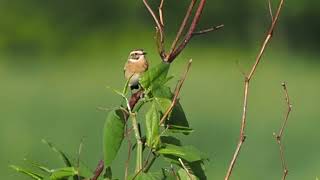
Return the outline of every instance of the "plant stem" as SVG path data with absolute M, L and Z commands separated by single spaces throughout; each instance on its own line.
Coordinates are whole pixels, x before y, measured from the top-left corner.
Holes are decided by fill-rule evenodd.
M 136 114 L 135 113 L 131 113 L 133 129 L 135 133 L 135 137 L 137 142 L 137 151 L 136 164 L 136 168 L 135 172 L 137 173 L 138 172 L 142 169 L 143 160 L 142 149 L 143 151 L 141 138 L 140 134 L 137 121 L 136 116 Z

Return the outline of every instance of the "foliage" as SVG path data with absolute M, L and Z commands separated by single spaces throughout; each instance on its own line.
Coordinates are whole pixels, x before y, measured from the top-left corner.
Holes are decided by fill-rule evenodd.
M 143 74 L 140 79 L 140 83 L 143 88 L 144 97 L 139 100 L 140 104 L 135 108 L 131 109 L 128 98 L 130 95 L 127 91 L 128 85 L 127 81 L 122 91 L 113 90 L 116 94 L 121 96 L 125 101 L 125 107 L 121 106 L 109 111 L 108 115 L 106 119 L 103 132 L 104 174 L 106 179 L 113 179 L 111 168 L 112 164 L 119 163 L 114 161 L 124 139 L 129 138 L 134 134 L 137 142 L 135 147 L 130 147 L 137 153 L 136 160 L 136 170 L 126 177 L 128 179 L 147 180 L 170 179 L 179 177 L 181 179 L 188 179 L 192 176 L 195 179 L 205 179 L 203 162 L 207 159 L 206 155 L 194 147 L 190 146 L 184 146 L 176 136 L 178 134 L 182 134 L 187 135 L 193 131 L 190 127 L 181 104 L 178 101 L 168 116 L 165 116 L 165 121 L 161 125 L 160 121 L 163 117 L 168 109 L 172 104 L 172 100 L 174 96 L 167 83 L 173 77 L 168 77 L 170 64 L 164 63 L 160 63 Z M 12 165 L 11 168 L 32 178 L 38 180 L 43 179 L 60 180 L 64 180 L 72 177 L 74 180 L 79 179 L 87 179 L 93 177 L 95 172 L 85 171 L 78 171 L 80 165 L 73 163 L 67 155 L 62 151 L 58 149 L 50 142 L 43 140 L 54 152 L 56 152 L 63 161 L 66 166 L 57 169 L 53 169 L 34 163 L 29 163 L 37 170 L 31 170 Z M 162 171 L 154 172 L 150 172 L 150 168 L 157 159 L 162 159 L 169 163 L 167 167 L 163 167 Z M 149 108 L 144 116 L 138 116 L 142 107 Z M 131 124 L 133 128 L 132 132 L 127 129 Z M 149 152 L 148 157 L 144 156 L 145 152 Z M 140 126 L 143 122 L 146 126 Z M 146 127 L 142 131 L 140 127 Z M 145 131 L 145 135 L 140 133 Z M 153 159 L 150 161 L 151 155 Z M 82 172 L 90 172 L 85 174 Z

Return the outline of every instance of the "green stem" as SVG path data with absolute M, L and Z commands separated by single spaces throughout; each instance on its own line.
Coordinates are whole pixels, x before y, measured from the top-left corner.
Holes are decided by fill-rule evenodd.
M 136 166 L 136 173 L 140 171 L 141 171 L 143 162 L 143 157 L 142 152 L 143 148 L 142 145 L 143 145 L 142 143 L 140 134 L 137 121 L 136 116 L 135 112 L 134 114 L 133 112 L 131 115 L 132 119 L 132 121 L 133 129 L 135 133 L 135 137 L 137 141 L 137 149 Z

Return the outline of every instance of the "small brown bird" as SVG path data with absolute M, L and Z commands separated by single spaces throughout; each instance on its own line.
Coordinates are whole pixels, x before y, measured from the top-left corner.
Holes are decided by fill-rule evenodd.
M 125 65 L 124 67 L 124 71 L 125 77 L 127 80 L 130 79 L 129 84 L 129 85 L 132 91 L 134 89 L 139 89 L 139 79 L 142 74 L 146 71 L 148 70 L 148 62 L 145 56 L 147 54 L 141 49 L 138 49 L 131 51 L 129 55 L 128 60 Z

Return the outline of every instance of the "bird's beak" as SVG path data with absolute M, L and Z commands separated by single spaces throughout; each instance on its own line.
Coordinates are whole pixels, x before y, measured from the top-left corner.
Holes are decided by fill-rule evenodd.
M 148 53 L 144 52 L 143 51 L 143 55 L 146 55 Z

